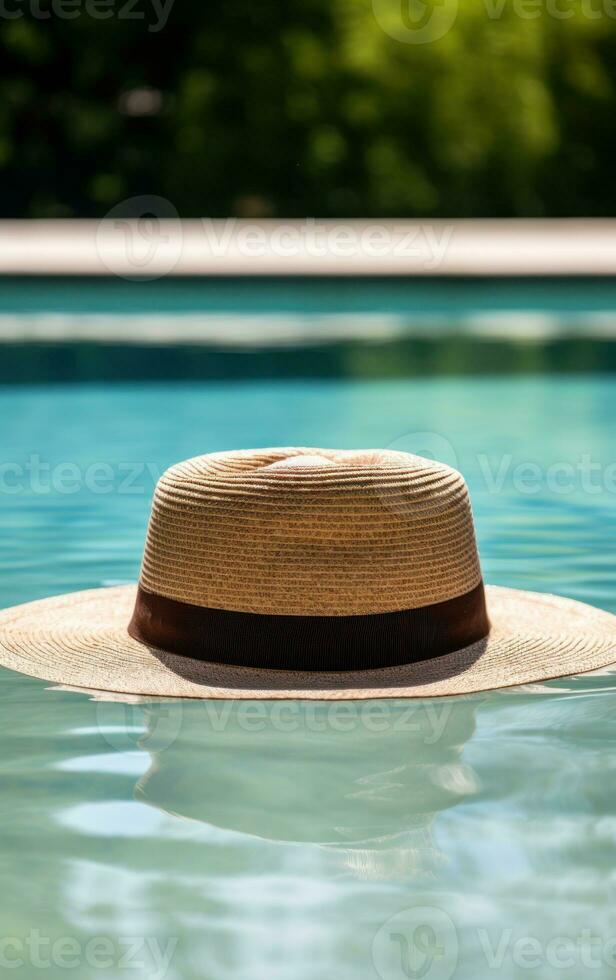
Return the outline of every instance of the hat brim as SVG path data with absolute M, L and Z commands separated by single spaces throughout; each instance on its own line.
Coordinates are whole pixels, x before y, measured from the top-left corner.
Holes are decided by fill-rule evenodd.
M 136 586 L 130 585 L 84 591 L 31 602 L 0 612 L 0 665 L 48 681 L 81 688 L 129 694 L 184 698 L 337 700 L 448 696 L 513 686 L 598 670 L 616 663 L 616 616 L 572 599 L 487 585 L 485 589 L 491 626 L 488 638 L 451 654 L 429 660 L 396 667 L 348 672 L 302 672 L 248 668 L 212 663 L 171 654 L 143 644 L 129 636 L 127 629 L 136 596 Z

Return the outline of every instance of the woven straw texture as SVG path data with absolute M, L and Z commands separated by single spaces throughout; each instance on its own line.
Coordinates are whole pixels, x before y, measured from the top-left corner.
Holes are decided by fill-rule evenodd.
M 141 574 L 141 583 L 148 592 L 206 607 L 248 612 L 295 615 L 355 615 L 415 608 L 463 595 L 479 584 L 480 570 L 468 493 L 462 475 L 447 466 L 405 453 L 379 450 L 361 452 L 292 448 L 219 453 L 198 457 L 172 467 L 162 476 L 155 491 Z
M 174 466 L 161 477 L 155 493 L 140 579 L 145 590 L 179 601 L 227 610 L 283 615 L 357 615 L 417 608 L 466 595 L 481 579 L 467 488 L 460 474 L 445 466 L 403 453 L 378 451 L 357 452 L 308 449 L 275 449 L 212 454 Z M 488 638 L 453 653 L 405 666 L 339 673 L 257 669 L 209 663 L 164 652 L 130 637 L 127 630 L 135 602 L 136 586 L 121 586 L 40 600 L 0 612 L 0 664 L 62 685 L 136 695 L 212 698 L 279 698 L 344 699 L 451 695 L 521 684 L 604 668 L 616 662 L 616 617 L 572 600 L 499 588 L 486 588 L 491 629 Z
M 562 598 L 487 586 L 486 592 L 492 628 L 488 638 L 456 653 L 411 665 L 369 671 L 325 673 L 259 670 L 206 663 L 149 648 L 132 639 L 125 630 L 135 601 L 136 586 L 123 586 L 89 591 L 32 602 L 0 613 L 0 662 L 6 667 L 60 684 L 95 690 L 144 695 L 201 698 L 271 699 L 290 698 L 330 700 L 380 698 L 427 697 L 469 693 L 591 671 L 616 663 L 616 617 L 581 603 Z

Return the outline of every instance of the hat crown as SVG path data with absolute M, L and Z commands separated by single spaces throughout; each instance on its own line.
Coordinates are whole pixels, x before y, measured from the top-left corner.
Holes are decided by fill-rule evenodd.
M 154 594 L 203 607 L 275 615 L 349 616 L 418 608 L 463 595 L 478 585 L 481 576 L 467 487 L 461 474 L 446 465 L 406 453 L 387 450 L 354 451 L 306 448 L 275 448 L 206 454 L 172 466 L 160 477 L 154 496 L 141 573 L 141 587 Z

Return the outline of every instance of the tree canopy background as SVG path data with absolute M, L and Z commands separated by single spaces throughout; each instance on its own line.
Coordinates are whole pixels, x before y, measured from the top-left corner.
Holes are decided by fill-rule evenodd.
M 614 215 L 616 202 L 614 175 L 616 54 L 616 6 L 607 0 L 560 0 L 561 17 L 547 11 L 543 0 L 461 0 L 454 25 L 443 37 L 426 44 L 401 43 L 382 27 L 384 8 L 393 21 L 403 15 L 399 0 L 379 0 L 380 18 L 367 0 L 176 0 L 160 30 L 150 0 L 137 0 L 129 16 L 122 16 L 123 0 L 100 0 L 112 13 L 107 20 L 89 15 L 86 0 L 70 0 L 71 20 L 57 14 L 49 0 L 4 0 L 1 17 L 3 96 L 0 102 L 0 211 L 3 217 L 102 216 L 123 199 L 148 194 L 164 196 L 182 216 L 519 216 Z M 520 16 L 521 3 L 538 15 Z

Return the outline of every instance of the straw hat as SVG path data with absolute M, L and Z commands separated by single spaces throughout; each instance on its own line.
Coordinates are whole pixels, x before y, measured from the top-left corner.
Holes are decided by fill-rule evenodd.
M 208 698 L 279 698 L 344 699 L 449 695 L 474 692 L 591 671 L 616 662 L 616 616 L 566 598 L 483 585 L 467 488 L 460 474 L 447 466 L 401 452 L 279 448 L 209 454 L 172 466 L 156 487 L 139 584 L 98 589 L 33 602 L 0 612 L 0 663 L 16 670 L 62 684 L 127 693 Z

